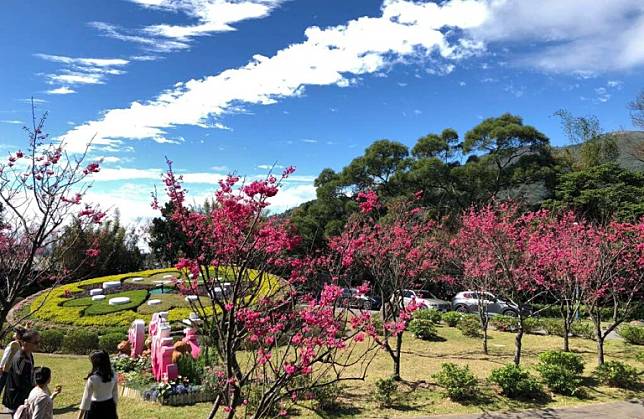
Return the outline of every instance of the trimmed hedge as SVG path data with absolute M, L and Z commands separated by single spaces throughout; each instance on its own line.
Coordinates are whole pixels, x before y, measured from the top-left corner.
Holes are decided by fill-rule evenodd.
M 437 334 L 434 322 L 430 320 L 424 319 L 415 319 L 417 318 L 411 320 L 409 324 L 408 329 L 415 337 L 424 340 L 431 340 L 436 338 Z
M 513 364 L 508 364 L 506 366 L 493 370 L 488 380 L 498 385 L 501 389 L 503 394 L 511 398 L 536 398 L 540 396 L 543 391 L 541 386 L 538 381 L 527 372 L 520 367 Z
M 469 337 L 478 338 L 483 336 L 482 329 L 478 316 L 470 315 L 464 315 L 458 322 L 456 327 L 461 331 L 463 335 Z
M 441 319 L 441 312 L 435 309 L 432 308 L 428 309 L 422 309 L 416 310 L 413 314 L 414 319 L 431 321 L 432 323 L 436 324 L 440 323 Z
M 449 311 L 442 314 L 442 321 L 446 323 L 449 327 L 455 327 L 463 316 L 461 313 L 454 311 Z
M 628 389 L 637 389 L 641 384 L 640 374 L 636 368 L 618 361 L 609 361 L 597 367 L 593 375 L 602 383 L 610 386 Z
M 116 352 L 118 344 L 122 341 L 127 339 L 127 335 L 119 333 L 111 333 L 109 334 L 105 334 L 99 337 L 98 342 L 98 348 L 107 352 L 111 354 Z
M 93 351 L 98 349 L 99 345 L 99 337 L 97 332 L 81 329 L 77 329 L 70 332 L 64 336 L 62 347 L 62 351 L 66 353 L 79 354 L 88 354 Z
M 582 383 L 580 376 L 584 369 L 584 365 L 582 357 L 575 353 L 559 351 L 547 351 L 538 355 L 539 363 L 536 367 L 548 387 L 555 392 L 564 395 L 579 395 Z
M 47 353 L 51 353 L 59 351 L 61 349 L 65 335 L 63 331 L 55 329 L 48 329 L 40 331 L 41 341 L 39 347 L 40 351 Z

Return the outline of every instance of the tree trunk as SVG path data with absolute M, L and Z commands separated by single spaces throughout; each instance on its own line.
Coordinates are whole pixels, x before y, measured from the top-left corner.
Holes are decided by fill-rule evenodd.
M 482 341 L 483 347 L 483 353 L 486 355 L 488 355 L 488 332 L 487 321 L 483 327 L 483 343 Z
M 603 336 L 598 336 L 596 340 L 597 348 L 597 360 L 598 366 L 600 366 L 604 364 L 604 343 L 605 337 Z
M 521 314 L 519 314 L 518 323 L 518 329 L 515 338 L 515 345 L 514 363 L 517 367 L 520 365 L 522 346 L 522 338 L 524 333 L 523 320 Z
M 403 334 L 399 333 L 396 337 L 396 345 L 395 356 L 392 357 L 394 362 L 393 379 L 397 381 L 401 381 L 400 369 L 401 357 L 401 353 Z
M 564 352 L 568 352 L 570 351 L 569 347 L 569 343 L 570 325 L 568 321 L 569 320 L 564 320 L 563 327 L 564 327 L 563 340 L 563 350 Z
M 488 356 L 488 332 L 489 318 L 486 310 L 482 309 L 482 305 L 479 303 L 479 318 L 481 326 L 483 330 L 483 343 L 482 341 L 483 353 Z
M 220 393 L 217 397 L 209 414 L 208 419 L 214 419 L 215 416 L 220 406 L 221 402 L 221 395 Z

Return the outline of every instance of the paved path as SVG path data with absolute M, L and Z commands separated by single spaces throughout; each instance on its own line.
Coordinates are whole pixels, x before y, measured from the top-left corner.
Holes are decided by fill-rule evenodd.
M 438 419 L 594 419 L 599 418 L 622 419 L 644 419 L 644 400 L 631 400 L 631 401 L 591 404 L 585 406 L 570 408 L 559 408 L 555 409 L 551 408 L 512 412 L 485 412 L 477 414 L 459 415 L 451 415 L 431 416 L 425 418 Z

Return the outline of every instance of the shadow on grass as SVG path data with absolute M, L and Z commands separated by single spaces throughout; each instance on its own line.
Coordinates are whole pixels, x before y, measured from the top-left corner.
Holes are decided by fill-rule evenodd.
M 78 405 L 76 404 L 71 404 L 69 405 L 64 407 L 54 408 L 54 415 L 60 415 L 72 412 L 74 412 L 78 411 Z

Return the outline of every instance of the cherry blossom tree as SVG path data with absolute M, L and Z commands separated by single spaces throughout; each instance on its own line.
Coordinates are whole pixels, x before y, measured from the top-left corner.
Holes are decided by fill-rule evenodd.
M 312 396 L 315 390 L 348 379 L 363 379 L 375 347 L 371 338 L 375 333 L 367 316 L 350 316 L 348 311 L 337 305 L 342 289 L 335 283 L 325 284 L 319 295 L 303 291 L 305 283 L 314 281 L 320 270 L 330 259 L 322 255 L 309 259 L 299 259 L 289 255 L 299 241 L 290 223 L 266 216 L 269 199 L 278 193 L 282 181 L 294 171 L 288 167 L 279 179 L 273 176 L 247 183 L 232 175 L 221 181 L 210 211 L 198 212 L 185 205 L 186 191 L 168 160 L 169 169 L 164 177 L 165 188 L 173 210 L 171 218 L 188 238 L 186 244 L 194 258 L 181 258 L 176 266 L 183 274 L 176 284 L 191 302 L 192 308 L 200 317 L 199 332 L 205 338 L 206 350 L 214 352 L 219 363 L 216 373 L 221 382 L 209 418 L 221 413 L 230 418 L 238 414 L 255 417 L 286 415 L 289 405 Z M 160 208 L 155 196 L 152 206 Z M 346 369 L 356 368 L 350 375 Z
M 105 213 L 82 201 L 89 186 L 87 182 L 90 175 L 100 170 L 98 162 L 85 163 L 86 154 L 71 156 L 66 153 L 64 143 L 51 141 L 43 131 L 46 115 L 38 119 L 34 114 L 31 128 L 25 128 L 28 138 L 27 147 L 10 153 L 7 159 L 0 162 L 0 203 L 3 209 L 0 225 L 0 323 L 0 338 L 13 326 L 6 323 L 8 312 L 18 300 L 44 284 L 54 285 L 64 276 L 74 272 L 59 272 L 58 260 L 50 249 L 60 241 L 60 228 L 76 216 L 83 225 L 102 222 Z M 67 243 L 75 243 L 68 239 Z
M 613 222 L 587 231 L 588 238 L 595 250 L 587 268 L 588 272 L 586 278 L 582 283 L 582 289 L 583 301 L 594 325 L 597 348 L 597 360 L 599 365 L 604 364 L 604 342 L 607 336 L 628 318 L 634 309 L 634 303 L 642 301 L 644 297 L 644 221 L 637 223 L 623 223 Z M 608 310 L 611 314 L 606 316 L 604 312 Z
M 502 203 L 496 205 L 490 204 L 480 209 L 471 208 L 461 218 L 460 240 L 459 245 L 466 248 L 465 252 L 475 257 L 463 261 L 464 277 L 488 277 L 489 281 L 495 285 L 496 296 L 508 302 L 514 306 L 517 317 L 517 329 L 515 337 L 515 345 L 514 364 L 520 365 L 525 319 L 532 315 L 530 303 L 546 291 L 540 276 L 536 275 L 528 249 L 529 240 L 535 217 L 534 213 L 521 214 L 518 205 L 511 203 Z
M 405 290 L 421 288 L 431 277 L 437 267 L 438 247 L 432 233 L 436 230 L 436 223 L 430 220 L 422 208 L 414 207 L 417 200 L 393 202 L 385 208 L 381 205 L 376 192 L 361 192 L 358 196 L 360 211 L 351 218 L 341 235 L 330 240 L 329 247 L 337 254 L 342 256 L 342 266 L 346 268 L 356 267 L 367 271 L 373 283 L 375 291 L 381 300 L 382 327 L 378 341 L 390 356 L 393 364 L 393 378 L 399 380 L 403 338 L 403 333 L 411 317 L 411 313 L 419 307 L 415 300 L 406 303 L 403 297 Z M 378 218 L 383 212 L 387 212 L 382 218 Z
M 597 259 L 599 248 L 592 239 L 594 226 L 569 211 L 557 216 L 541 210 L 537 215 L 534 221 L 534 229 L 530 237 L 528 248 L 531 261 L 535 269 L 534 273 L 540 277 L 540 281 L 549 292 L 552 298 L 557 301 L 563 323 L 563 351 L 569 351 L 569 339 L 572 323 L 578 319 L 583 298 L 584 285 L 588 280 Z

